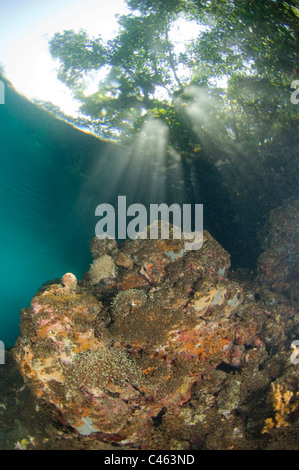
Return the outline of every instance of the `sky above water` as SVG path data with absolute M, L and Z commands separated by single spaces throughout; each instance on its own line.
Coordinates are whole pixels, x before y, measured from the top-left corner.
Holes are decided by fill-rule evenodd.
M 59 106 L 68 114 L 74 114 L 79 104 L 73 101 L 70 91 L 56 78 L 57 72 L 57 62 L 53 61 L 48 50 L 48 42 L 55 32 L 61 32 L 66 29 L 85 29 L 92 36 L 101 35 L 103 39 L 111 38 L 117 30 L 117 20 L 114 15 L 125 14 L 127 10 L 123 0 L 0 0 L 0 62 L 4 67 L 5 74 L 19 92 L 30 98 L 40 99 L 46 101 L 50 101 Z
M 30 99 L 35 99 L 51 102 L 60 107 L 66 114 L 76 116 L 80 104 L 74 100 L 69 89 L 57 79 L 58 61 L 53 60 L 49 52 L 48 43 L 55 33 L 70 29 L 87 31 L 90 36 L 101 36 L 103 40 L 111 39 L 116 33 L 118 29 L 117 15 L 129 13 L 124 0 L 0 0 L 0 63 L 4 68 L 5 75 L 13 84 L 16 90 Z M 171 39 L 175 44 L 179 52 L 183 50 L 185 42 L 198 35 L 200 25 L 180 19 L 173 26 Z M 94 93 L 97 89 L 98 82 L 103 76 L 95 73 L 90 79 L 87 89 L 88 93 Z

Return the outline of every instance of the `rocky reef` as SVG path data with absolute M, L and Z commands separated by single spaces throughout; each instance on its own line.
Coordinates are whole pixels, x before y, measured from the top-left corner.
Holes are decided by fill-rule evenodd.
M 259 258 L 259 264 L 258 281 L 261 285 L 266 287 L 277 296 L 278 302 L 281 295 L 290 299 L 298 301 L 299 297 L 299 201 L 293 198 L 288 200 L 280 207 L 272 211 L 266 227 L 264 229 L 264 235 L 262 238 L 263 253 Z
M 79 281 L 70 273 L 43 286 L 32 300 L 30 308 L 23 309 L 21 317 L 21 332 L 13 352 L 16 361 L 41 410 L 54 425 L 74 442 L 74 448 L 105 448 L 110 445 L 133 449 L 248 449 L 297 448 L 299 407 L 298 388 L 299 366 L 291 361 L 291 342 L 299 336 L 299 318 L 295 302 L 297 291 L 293 282 L 298 264 L 294 251 L 295 232 L 298 228 L 299 206 L 292 203 L 281 210 L 281 220 L 276 212 L 269 221 L 269 229 L 264 252 L 260 257 L 258 275 L 254 281 L 238 283 L 229 276 L 230 256 L 209 233 L 204 232 L 202 249 L 185 251 L 183 239 L 129 240 L 121 246 L 113 240 L 92 240 L 91 249 L 94 261 L 89 272 Z M 292 250 L 292 264 L 285 250 Z M 284 264 L 276 260 L 279 255 L 286 259 Z

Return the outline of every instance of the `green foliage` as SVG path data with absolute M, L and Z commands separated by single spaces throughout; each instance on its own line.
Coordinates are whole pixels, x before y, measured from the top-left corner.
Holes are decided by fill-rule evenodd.
M 170 143 L 178 149 L 196 149 L 202 146 L 208 151 L 212 151 L 213 129 L 217 131 L 216 143 L 220 148 L 224 145 L 230 146 L 241 142 L 246 150 L 249 144 L 259 146 L 274 138 L 298 113 L 290 103 L 290 85 L 298 73 L 299 27 L 297 2 L 291 0 L 287 1 L 219 0 L 214 1 L 184 0 L 127 0 L 131 13 L 119 18 L 119 31 L 116 37 L 104 44 L 100 37 L 90 38 L 85 31 L 56 33 L 50 43 L 50 54 L 60 62 L 59 78 L 73 90 L 75 97 L 82 102 L 81 110 L 103 137 L 111 138 L 125 138 L 140 129 L 144 121 L 152 117 L 162 119 L 170 128 Z M 178 19 L 199 23 L 198 36 L 186 44 L 184 50 L 178 50 L 173 39 L 172 29 Z M 86 94 L 84 85 L 86 78 L 91 71 L 105 71 L 105 77 L 100 80 L 98 91 L 90 95 Z M 196 104 L 207 112 L 204 118 L 197 116 L 195 124 L 190 114 Z M 158 90 L 164 90 L 164 94 L 157 95 Z M 188 97 L 188 86 L 193 91 Z M 220 85 L 225 78 L 227 86 Z
M 93 39 L 89 38 L 86 32 L 81 30 L 77 33 L 71 30 L 55 34 L 50 43 L 50 51 L 54 59 L 59 59 L 61 66 L 58 77 L 65 83 L 71 87 L 75 87 L 78 79 L 82 78 L 84 72 L 98 68 L 104 65 L 107 60 L 107 52 L 101 42 L 101 38 Z

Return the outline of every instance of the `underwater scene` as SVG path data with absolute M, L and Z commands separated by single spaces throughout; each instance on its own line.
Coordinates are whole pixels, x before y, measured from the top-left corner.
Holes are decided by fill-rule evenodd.
M 1 255 L 0 364 L 0 450 L 101 450 L 105 464 L 142 465 L 149 454 L 149 464 L 198 464 L 198 450 L 299 450 L 299 423 L 299 1 L 187 0 L 0 0 L 0 247 Z

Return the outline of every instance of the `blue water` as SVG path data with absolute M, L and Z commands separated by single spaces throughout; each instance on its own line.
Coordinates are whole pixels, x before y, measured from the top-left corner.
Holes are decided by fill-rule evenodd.
M 88 269 L 90 260 L 89 243 L 93 235 L 86 230 L 77 212 L 77 202 L 80 198 L 80 179 L 69 170 L 64 160 L 64 153 L 54 149 L 37 134 L 37 129 L 31 127 L 9 115 L 6 107 L 0 106 L 0 219 L 1 223 L 0 242 L 0 338 L 6 346 L 13 345 L 19 333 L 20 313 L 22 308 L 30 306 L 30 301 L 40 286 L 50 280 L 60 278 L 67 272 L 73 272 L 78 278 Z
M 6 346 L 14 344 L 19 331 L 18 327 L 21 308 L 30 306 L 30 300 L 41 285 L 49 280 L 61 277 L 66 272 L 72 270 L 79 278 L 86 267 L 85 262 L 81 265 L 67 260 L 63 258 L 59 242 L 53 243 L 48 239 L 40 237 L 27 230 L 20 231 L 20 228 L 15 225 L 10 225 L 8 221 L 3 221 L 5 226 L 5 231 L 0 234 L 1 256 L 0 274 L 1 278 L 0 334 L 0 337 L 4 342 Z M 70 269 L 72 264 L 74 269 Z

